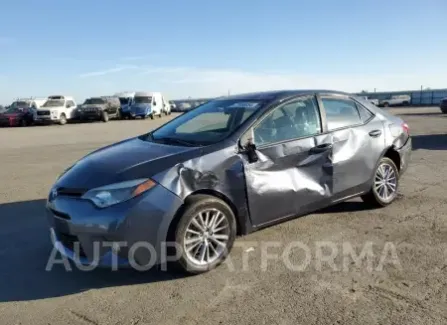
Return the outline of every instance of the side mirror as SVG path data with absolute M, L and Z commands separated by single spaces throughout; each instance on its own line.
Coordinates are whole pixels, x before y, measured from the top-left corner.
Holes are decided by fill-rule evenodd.
M 239 145 L 240 145 L 240 152 L 246 154 L 250 163 L 256 162 L 260 159 L 259 158 L 256 151 L 257 150 L 256 146 L 254 142 L 254 132 L 252 127 L 248 132 L 247 132 L 241 137 Z

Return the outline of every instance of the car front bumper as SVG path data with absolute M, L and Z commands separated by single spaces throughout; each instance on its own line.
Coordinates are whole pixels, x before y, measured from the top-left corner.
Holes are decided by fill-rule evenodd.
M 54 247 L 64 256 L 78 263 L 85 264 L 93 264 L 103 267 L 109 267 L 113 266 L 126 267 L 137 265 L 160 264 L 163 260 L 163 254 L 166 250 L 164 244 L 166 240 L 169 227 L 177 211 L 183 203 L 181 199 L 160 185 L 157 185 L 146 193 L 128 201 L 103 209 L 97 208 L 92 202 L 78 198 L 59 196 L 53 200 L 47 202 L 47 215 L 50 226 L 50 232 Z

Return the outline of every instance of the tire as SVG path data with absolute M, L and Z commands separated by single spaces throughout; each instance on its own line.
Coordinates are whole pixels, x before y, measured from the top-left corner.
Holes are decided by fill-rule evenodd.
M 109 117 L 108 113 L 104 111 L 103 113 L 102 111 L 101 117 L 101 121 L 105 123 L 109 121 Z
M 150 117 L 153 121 L 154 118 L 154 114 L 151 114 Z
M 63 112 L 60 116 L 59 124 L 62 125 L 68 124 L 67 123 L 67 121 L 66 116 Z
M 386 157 L 382 157 L 378 163 L 374 173 L 371 190 L 366 194 L 361 196 L 362 200 L 366 203 L 372 206 L 377 207 L 383 207 L 388 205 L 392 203 L 396 198 L 399 185 L 399 171 L 394 162 L 390 159 Z M 388 173 L 390 181 L 392 178 L 394 183 L 394 190 L 390 195 L 389 198 L 384 198 L 382 194 L 386 188 L 389 192 L 393 187 L 393 186 L 389 185 L 387 186 L 376 187 L 376 181 L 380 183 L 380 168 L 386 168 L 387 171 L 391 169 L 392 173 L 390 174 Z
M 407 102 L 406 100 L 404 103 L 403 101 L 403 106 L 408 106 L 409 104 L 408 100 Z
M 121 115 L 121 111 L 118 109 L 116 113 L 115 119 L 120 120 L 122 119 Z
M 160 118 L 162 118 L 162 112 L 159 112 L 161 113 L 157 116 Z
M 385 107 L 389 107 L 389 103 L 388 102 L 384 102 L 386 103 L 383 103 L 384 108 Z
M 213 196 L 205 195 L 196 195 L 189 202 L 184 210 L 180 219 L 176 227 L 175 236 L 175 240 L 177 247 L 181 248 L 179 253 L 180 257 L 177 264 L 183 271 L 192 274 L 197 274 L 207 272 L 215 268 L 223 262 L 232 248 L 236 235 L 236 220 L 232 209 L 223 201 Z M 201 212 L 204 220 L 208 219 L 208 228 L 218 230 L 216 234 L 211 230 L 201 231 L 199 227 L 195 226 L 194 220 L 199 222 Z M 213 220 L 218 223 L 213 228 L 211 224 Z M 202 258 L 210 260 L 208 261 L 199 262 Z M 193 241 L 192 243 L 187 243 L 186 240 Z M 223 244 L 219 245 L 216 241 L 217 240 Z M 199 225 L 204 228 L 203 223 Z M 223 216 L 223 221 L 219 221 Z M 209 256 L 206 250 L 208 248 Z M 206 213 L 209 213 L 207 218 Z
M 24 119 L 23 118 L 20 122 L 20 126 L 23 127 L 24 127 L 28 126 L 28 122 Z

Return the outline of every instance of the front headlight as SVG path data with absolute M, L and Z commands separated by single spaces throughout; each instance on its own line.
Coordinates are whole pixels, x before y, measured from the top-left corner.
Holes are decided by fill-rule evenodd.
M 136 180 L 128 181 L 109 185 L 90 190 L 83 195 L 81 199 L 86 199 L 92 201 L 96 206 L 100 208 L 104 208 L 129 200 L 149 190 L 157 184 L 152 179 L 138 179 Z
M 53 115 L 57 115 L 57 110 L 52 110 L 51 113 Z

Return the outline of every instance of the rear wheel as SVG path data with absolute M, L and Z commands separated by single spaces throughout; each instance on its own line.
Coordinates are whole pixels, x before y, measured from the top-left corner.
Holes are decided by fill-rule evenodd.
M 399 172 L 394 162 L 390 159 L 384 156 L 379 162 L 374 175 L 373 184 L 371 190 L 366 194 L 361 197 L 364 202 L 370 204 L 374 206 L 382 207 L 390 204 L 394 201 L 397 196 L 397 192 L 399 183 Z
M 29 126 L 28 125 L 28 123 L 26 119 L 22 119 L 20 122 L 20 126 L 23 127 Z
M 150 117 L 153 121 L 154 118 L 154 114 L 151 114 Z
M 181 251 L 180 257 L 178 263 L 184 271 L 195 274 L 206 272 L 216 267 L 223 262 L 230 251 L 233 245 L 236 235 L 236 222 L 234 214 L 230 207 L 224 202 L 216 197 L 205 195 L 197 195 L 190 201 L 182 215 L 175 232 L 175 238 L 177 246 Z
M 104 111 L 104 112 L 101 113 L 101 121 L 106 123 L 107 122 L 109 121 L 109 117 L 108 113 Z
M 386 103 L 383 103 L 384 108 L 385 107 L 389 107 L 389 103 L 388 102 L 384 102 Z

